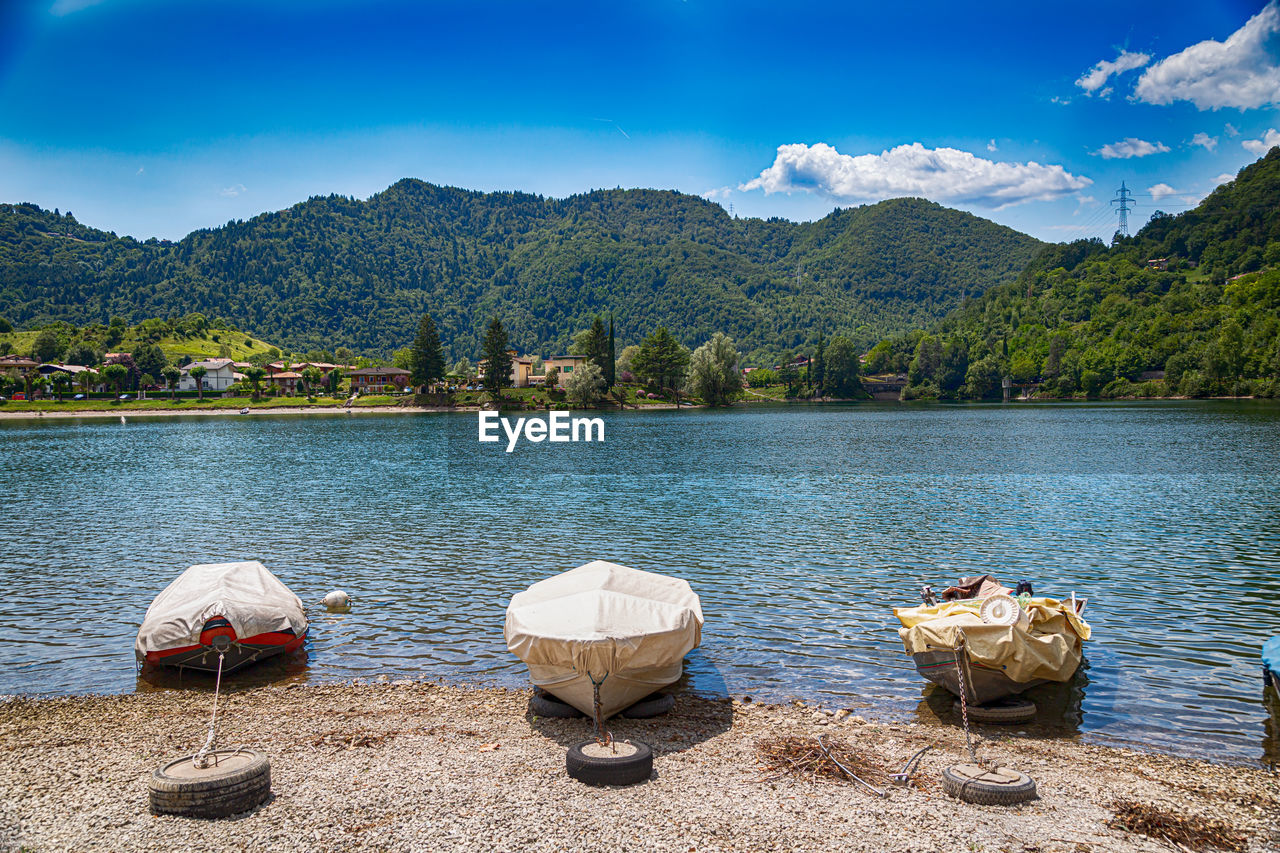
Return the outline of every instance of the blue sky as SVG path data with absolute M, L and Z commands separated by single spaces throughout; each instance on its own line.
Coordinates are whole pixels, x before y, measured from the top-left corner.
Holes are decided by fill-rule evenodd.
M 603 187 L 657 187 L 704 195 L 743 215 L 814 219 L 835 207 L 919 194 L 1051 240 L 1110 235 L 1116 222 L 1109 202 L 1123 180 L 1136 196 L 1133 230 L 1156 209 L 1181 212 L 1280 139 L 1280 6 L 1255 2 L 1027 4 L 877 3 L 643 2 L 382 2 L 234 0 L 0 0 L 0 200 L 70 210 L 85 224 L 125 234 L 171 238 L 332 192 L 366 198 L 404 176 L 481 190 L 512 189 L 562 196 Z

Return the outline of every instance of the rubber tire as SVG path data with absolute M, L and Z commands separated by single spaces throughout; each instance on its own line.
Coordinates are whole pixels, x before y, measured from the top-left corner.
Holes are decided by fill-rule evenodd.
M 968 716 L 971 721 L 990 724 L 1013 725 L 1033 721 L 1037 714 L 1037 706 L 1029 700 L 1019 697 L 1013 697 L 984 705 L 968 704 Z M 963 714 L 959 698 L 954 702 L 954 709 L 957 715 Z
M 632 719 L 644 719 L 659 716 L 669 712 L 674 708 L 675 700 L 671 694 L 655 693 L 637 702 L 621 712 L 622 717 Z
M 585 784 L 599 786 L 627 786 L 648 780 L 653 771 L 653 756 L 651 746 L 639 741 L 628 741 L 638 749 L 635 754 L 623 757 L 607 758 L 592 757 L 585 754 L 582 749 L 597 742 L 593 740 L 588 740 L 571 747 L 566 754 L 566 768 L 569 776 Z
M 207 819 L 225 817 L 250 811 L 268 799 L 271 789 L 270 764 L 266 754 L 253 750 L 243 750 L 253 756 L 247 765 L 225 772 L 194 779 L 171 776 L 164 771 L 177 762 L 190 760 L 190 755 L 167 763 L 154 772 L 149 784 L 149 803 L 152 814 L 164 814 Z
M 1028 775 L 1006 768 L 1001 769 L 1017 775 L 1017 779 L 1009 784 L 994 783 L 975 780 L 955 771 L 962 767 L 970 767 L 974 765 L 958 765 L 944 769 L 942 777 L 942 785 L 944 792 L 951 796 L 966 802 L 982 805 L 1012 805 L 1028 801 L 1037 797 L 1036 784 Z
M 535 716 L 547 718 L 562 718 L 566 719 L 577 718 L 585 716 L 581 711 L 549 694 L 535 692 L 530 699 L 530 710 Z

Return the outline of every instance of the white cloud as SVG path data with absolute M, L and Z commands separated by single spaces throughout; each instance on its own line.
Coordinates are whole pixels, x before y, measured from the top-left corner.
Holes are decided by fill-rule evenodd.
M 1104 85 L 1111 76 L 1120 74 L 1145 66 L 1152 58 L 1147 54 L 1122 50 L 1115 61 L 1100 61 L 1076 80 L 1075 84 L 1089 94 L 1104 98 L 1108 97 L 1112 91 L 1110 87 L 1103 89 Z
M 227 197 L 235 197 L 247 191 L 247 188 L 242 184 L 237 184 L 223 189 L 218 193 L 222 196 Z
M 1164 153 L 1171 150 L 1161 142 L 1152 143 L 1133 137 L 1129 137 L 1121 141 L 1105 145 L 1094 154 L 1105 159 L 1125 159 L 1143 157 L 1158 153 Z
M 1159 183 L 1147 189 L 1155 202 L 1159 202 L 1163 198 L 1176 194 L 1180 191 L 1165 183 Z
M 1229 137 L 1234 138 L 1238 137 L 1240 135 L 1240 131 L 1235 126 L 1230 123 L 1226 123 L 1224 126 L 1224 131 Z
M 1280 103 L 1280 45 L 1275 37 L 1280 33 L 1280 5 L 1273 1 L 1224 41 L 1204 40 L 1154 64 L 1143 73 L 1135 89 L 1135 98 L 1152 104 L 1169 104 L 1175 101 L 1189 101 L 1202 110 L 1228 107 L 1246 109 Z
M 815 192 L 841 201 L 874 200 L 904 196 L 922 196 L 937 201 L 969 203 L 996 208 L 1029 201 L 1054 199 L 1082 189 L 1093 183 L 1086 177 L 1071 175 L 1060 165 L 998 162 L 980 158 L 968 152 L 950 148 L 928 149 L 918 142 L 873 154 L 845 155 L 826 143 L 779 145 L 774 163 L 756 178 L 741 185 L 742 190 L 762 189 L 767 193 L 800 191 Z
M 1217 137 L 1212 137 L 1204 132 L 1199 132 L 1191 139 L 1191 144 L 1203 147 L 1210 152 L 1214 151 L 1218 142 Z
M 1230 173 L 1223 173 L 1213 179 L 1213 185 L 1216 187 L 1228 182 L 1234 181 L 1237 175 Z
M 700 194 L 702 198 L 713 201 L 719 199 L 727 199 L 732 192 L 732 188 L 728 186 L 722 186 L 722 187 L 711 189 Z
M 139 167 L 136 173 L 136 176 L 140 176 L 144 174 L 145 172 L 145 167 Z
M 1273 128 L 1267 130 L 1263 136 L 1259 139 L 1247 139 L 1242 141 L 1241 144 L 1246 150 L 1258 155 L 1264 155 L 1273 147 L 1280 144 L 1280 132 Z
M 987 151 L 992 152 L 996 152 L 998 149 L 997 145 L 994 139 L 991 139 L 988 143 L 986 147 Z

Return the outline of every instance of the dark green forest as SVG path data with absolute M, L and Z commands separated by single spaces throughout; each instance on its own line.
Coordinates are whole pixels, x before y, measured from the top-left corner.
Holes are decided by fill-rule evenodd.
M 1242 170 L 1233 181 L 1220 186 L 1196 208 L 1176 216 L 1158 213 L 1134 237 L 1118 237 L 1110 247 L 1096 240 L 1046 246 L 1014 282 L 999 285 L 966 303 L 929 329 L 892 337 L 878 344 L 868 357 L 867 372 L 894 371 L 909 373 L 908 397 L 979 398 L 998 396 L 1004 375 L 1020 386 L 1036 386 L 1044 396 L 1069 397 L 1257 395 L 1276 396 L 1280 388 L 1280 150 L 1274 147 L 1264 158 Z
M 339 196 L 315 197 L 286 210 L 192 233 L 179 242 L 123 238 L 82 225 L 70 213 L 48 212 L 32 204 L 0 205 L 0 315 L 24 330 L 61 320 L 83 326 L 120 317 L 132 324 L 151 317 L 180 318 L 195 311 L 298 350 L 349 346 L 359 352 L 385 355 L 411 341 L 420 316 L 432 313 L 449 359 L 475 358 L 488 320 L 500 316 L 516 349 L 529 352 L 563 351 L 596 314 L 615 315 L 619 346 L 636 342 L 658 326 L 666 326 L 682 342 L 693 347 L 720 330 L 732 336 L 751 363 L 766 363 L 825 334 L 844 334 L 865 348 L 888 334 L 933 324 L 965 298 L 1013 281 L 1043 243 L 1009 228 L 920 199 L 900 199 L 835 212 L 815 223 L 732 218 L 722 208 L 700 198 L 667 191 L 633 190 L 597 191 L 560 200 L 518 193 L 478 193 L 406 179 L 365 201 Z

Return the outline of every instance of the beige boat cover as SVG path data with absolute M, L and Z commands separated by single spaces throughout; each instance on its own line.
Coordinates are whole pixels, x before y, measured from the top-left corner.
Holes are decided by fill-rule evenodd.
M 222 564 L 203 564 L 190 567 L 164 589 L 154 600 L 148 609 L 139 630 L 135 646 L 136 657 L 142 661 L 147 653 L 198 644 L 203 627 L 208 620 L 219 616 L 228 620 L 240 639 L 267 632 L 292 630 L 299 635 L 308 628 L 302 601 L 258 561 Z
M 593 710 L 592 678 L 601 682 L 601 716 L 608 717 L 681 677 L 684 656 L 700 643 L 703 616 L 699 599 L 686 581 L 603 561 L 596 561 L 537 583 L 512 598 L 506 614 L 505 637 L 509 650 L 528 666 L 532 681 L 590 716 Z
M 912 607 L 893 608 L 902 625 L 898 631 L 908 654 L 954 648 L 962 630 L 970 659 L 986 666 L 1003 670 L 1013 681 L 1024 682 L 1040 679 L 1067 681 L 1077 669 L 1082 657 L 1082 642 L 1091 638 L 1090 626 L 1066 603 L 1051 598 L 1033 597 L 1024 605 L 1030 622 L 1027 628 L 983 623 L 978 611 L 984 599 L 971 599 Z

